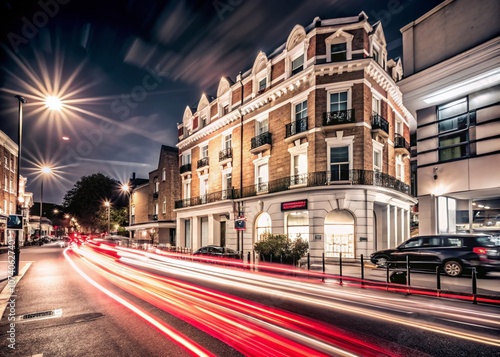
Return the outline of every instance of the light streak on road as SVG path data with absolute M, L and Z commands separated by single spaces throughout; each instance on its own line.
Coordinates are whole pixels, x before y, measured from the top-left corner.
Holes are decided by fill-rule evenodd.
M 95 287 L 139 316 L 162 332 L 167 337 L 187 350 L 191 354 L 197 356 L 204 356 L 208 357 L 215 356 L 209 352 L 209 351 L 198 345 L 189 339 L 148 314 L 126 300 L 105 288 L 87 275 L 76 265 L 67 253 L 70 248 L 65 248 L 64 254 L 71 266 L 88 282 Z
M 167 276 L 196 279 L 251 291 L 278 295 L 285 300 L 294 301 L 331 310 L 335 310 L 385 322 L 419 329 L 479 343 L 500 347 L 498 339 L 479 332 L 475 333 L 465 332 L 461 329 L 439 323 L 439 319 L 461 324 L 475 324 L 481 329 L 490 329 L 493 336 L 500 326 L 500 315 L 493 313 L 486 314 L 473 309 L 461 308 L 442 306 L 436 309 L 429 309 L 429 302 L 377 295 L 367 291 L 349 291 L 347 297 L 345 289 L 315 280 L 301 278 L 281 277 L 272 274 L 243 270 L 245 264 L 239 262 L 231 268 L 172 258 L 165 254 L 159 254 L 118 247 L 88 245 L 74 250 L 91 264 L 94 269 L 121 288 L 210 334 L 247 355 L 269 355 L 270 351 L 275 355 L 340 355 L 345 356 L 358 355 L 395 355 L 375 345 L 361 340 L 354 335 L 332 326 L 222 293 L 184 282 Z M 414 314 L 423 312 L 432 315 L 432 321 L 423 321 L 413 318 Z
M 213 291 L 194 285 L 160 276 L 120 264 L 113 259 L 101 256 L 87 248 L 83 247 L 76 252 L 99 266 L 100 274 L 122 289 L 189 323 L 203 331 L 219 339 L 244 354 L 251 356 L 380 356 L 395 356 L 399 355 L 364 341 L 335 327 L 306 318 L 222 293 Z M 127 261 L 132 254 L 125 252 Z M 148 264 L 141 259 L 137 263 Z

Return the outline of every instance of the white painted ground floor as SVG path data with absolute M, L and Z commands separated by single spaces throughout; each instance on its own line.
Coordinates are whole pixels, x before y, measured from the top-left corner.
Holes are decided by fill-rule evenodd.
M 177 246 L 195 249 L 210 244 L 225 246 L 241 251 L 245 254 L 253 251 L 253 247 L 263 233 L 286 234 L 292 239 L 300 237 L 308 240 L 311 257 L 321 257 L 323 252 L 326 257 L 338 257 L 340 252 L 345 259 L 359 259 L 361 253 L 366 257 L 374 251 L 396 246 L 410 237 L 410 211 L 416 203 L 416 198 L 394 190 L 373 186 L 343 185 L 341 186 L 316 187 L 256 196 L 239 200 L 229 200 L 184 208 L 176 210 L 177 218 Z M 235 229 L 235 220 L 243 220 L 245 226 L 243 231 Z

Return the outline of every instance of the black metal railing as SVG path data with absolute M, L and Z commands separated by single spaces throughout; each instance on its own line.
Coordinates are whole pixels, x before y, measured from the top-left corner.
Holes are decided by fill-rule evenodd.
M 185 164 L 181 166 L 180 167 L 180 174 L 187 173 L 185 172 L 190 172 L 191 170 L 191 163 L 187 164 Z
M 295 122 L 286 125 L 286 132 L 285 137 L 287 138 L 297 134 L 300 133 L 304 132 L 308 130 L 308 118 L 306 117 L 295 121 Z
M 323 126 L 325 126 L 345 124 L 355 123 L 355 115 L 354 109 L 351 109 L 347 110 L 329 112 L 325 112 L 324 115 L 323 122 Z
M 404 137 L 400 134 L 395 134 L 394 146 L 395 148 L 399 148 L 406 149 L 409 153 L 410 149 L 410 145 L 409 144 Z
M 197 163 L 197 167 L 198 169 L 206 166 L 209 166 L 209 157 L 205 157 L 203 158 L 198 160 Z
M 228 159 L 232 158 L 232 148 L 228 148 L 221 150 L 219 153 L 219 162 Z
M 148 220 L 151 221 L 157 221 L 158 219 L 158 215 L 156 214 L 150 214 L 152 215 L 148 215 Z
M 251 149 L 254 149 L 264 145 L 269 144 L 269 146 L 272 142 L 272 134 L 269 132 L 265 132 L 251 139 Z
M 385 133 L 389 133 L 389 124 L 387 120 L 378 114 L 376 113 L 375 112 L 372 116 L 372 130 L 375 130 L 379 129 L 385 132 Z
M 159 193 L 157 192 L 153 192 L 152 196 L 154 200 L 155 199 L 158 199 Z
M 175 208 L 183 208 L 188 207 L 195 206 L 208 203 L 218 202 L 223 200 L 239 198 L 237 194 L 238 191 L 233 188 L 228 189 L 207 194 L 199 196 L 181 200 L 175 201 Z
M 255 196 L 261 193 L 270 193 L 281 192 L 293 189 L 297 184 L 306 184 L 307 187 L 316 187 L 343 184 L 356 185 L 369 185 L 389 188 L 410 195 L 410 186 L 392 176 L 377 171 L 363 170 L 340 170 L 334 171 L 324 171 L 292 176 L 248 186 L 244 187 L 241 191 L 238 189 L 233 189 L 211 193 L 209 194 L 175 202 L 175 208 L 182 208 L 229 199 L 237 199 Z

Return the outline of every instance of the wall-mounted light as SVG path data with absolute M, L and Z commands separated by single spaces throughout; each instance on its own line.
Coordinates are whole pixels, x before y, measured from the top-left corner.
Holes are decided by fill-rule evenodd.
M 434 167 L 433 170 L 433 176 L 434 180 L 437 180 L 438 179 L 437 170 L 438 172 L 438 167 Z

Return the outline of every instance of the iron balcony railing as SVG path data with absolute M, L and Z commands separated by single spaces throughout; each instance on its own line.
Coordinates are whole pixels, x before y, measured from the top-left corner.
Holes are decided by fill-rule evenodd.
M 286 132 L 285 137 L 287 138 L 297 134 L 300 133 L 304 132 L 308 130 L 308 119 L 307 117 L 296 120 L 295 122 L 286 125 Z
M 406 149 L 409 153 L 410 149 L 410 145 L 409 144 L 404 137 L 400 134 L 395 134 L 394 146 L 395 148 L 399 148 Z
M 348 124 L 355 123 L 355 115 L 354 109 L 350 109 L 346 110 L 329 112 L 325 112 L 324 115 L 323 122 L 323 126 L 339 125 L 344 124 Z
M 314 187 L 327 186 L 339 184 L 360 185 L 368 185 L 389 188 L 410 195 L 410 186 L 392 176 L 377 171 L 363 170 L 344 170 L 340 169 L 335 171 L 324 171 L 292 176 L 244 187 L 241 191 L 238 189 L 233 189 L 211 193 L 203 196 L 195 197 L 185 200 L 175 201 L 175 208 L 182 208 L 229 199 L 237 199 L 255 196 L 258 194 L 280 192 L 292 190 L 300 184 L 304 184 L 308 187 Z
M 221 150 L 219 153 L 219 162 L 228 159 L 232 158 L 232 148 L 228 148 Z
M 206 166 L 209 166 L 209 157 L 205 157 L 197 161 L 197 167 L 198 169 Z
M 152 215 L 148 215 L 149 222 L 150 221 L 157 221 L 158 219 L 158 215 L 156 214 L 150 214 Z
M 190 172 L 191 170 L 191 163 L 187 164 L 185 164 L 181 166 L 180 167 L 180 174 L 187 173 L 185 172 Z
M 157 192 L 153 192 L 152 196 L 154 200 L 155 199 L 158 199 L 159 195 L 159 193 Z
M 267 144 L 271 145 L 272 141 L 272 134 L 269 132 L 265 132 L 251 139 L 251 149 L 254 149 Z
M 378 114 L 377 113 L 373 113 L 372 118 L 372 130 L 376 130 L 379 129 L 385 132 L 385 133 L 389 133 L 389 124 L 387 120 Z
M 175 201 L 175 208 L 183 208 L 187 207 L 196 206 L 202 204 L 217 202 L 229 199 L 233 199 L 238 198 L 237 191 L 233 188 L 228 189 L 211 193 L 204 195 L 181 200 Z

